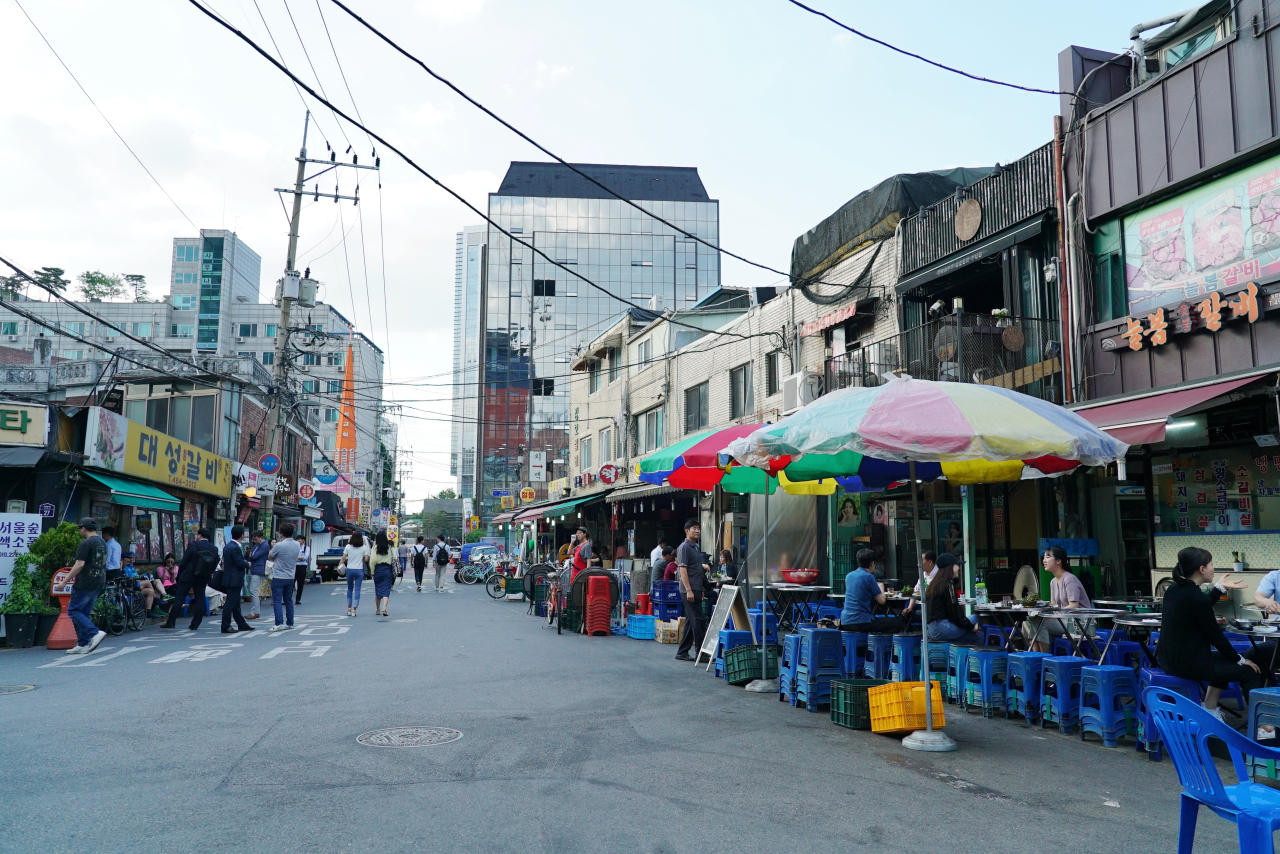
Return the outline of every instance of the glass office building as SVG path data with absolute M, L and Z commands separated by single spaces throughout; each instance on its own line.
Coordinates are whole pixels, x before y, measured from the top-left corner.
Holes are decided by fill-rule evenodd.
M 567 474 L 569 409 L 569 363 L 573 352 L 616 322 L 628 307 L 618 297 L 643 307 L 679 309 L 691 306 L 721 285 L 718 253 L 611 195 L 561 164 L 512 162 L 499 190 L 489 196 L 489 216 L 514 237 L 488 227 L 480 312 L 484 352 L 480 372 L 479 474 L 475 496 L 484 521 L 501 511 L 493 490 L 510 490 L 514 496 L 527 484 L 545 498 L 547 483 L 529 483 L 528 451 L 546 451 L 549 481 Z M 708 197 L 696 168 L 598 165 L 575 165 L 581 171 L 655 215 L 716 246 L 719 232 L 718 202 Z

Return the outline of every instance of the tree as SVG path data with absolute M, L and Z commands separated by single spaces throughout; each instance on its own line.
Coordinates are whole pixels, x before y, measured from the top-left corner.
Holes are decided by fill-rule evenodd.
M 438 499 L 457 499 L 456 491 L 452 488 L 446 488 L 441 490 L 436 497 Z
M 149 301 L 149 296 L 147 292 L 147 286 L 145 275 L 139 274 L 126 274 L 123 278 L 125 287 L 133 290 L 134 296 L 134 302 L 140 303 Z
M 43 267 L 35 271 L 34 277 L 37 283 L 58 293 L 64 293 L 71 282 L 64 278 L 65 269 L 52 267 Z
M 469 543 L 474 543 L 479 542 L 484 535 L 480 528 L 466 533 L 464 542 Z
M 9 277 L 0 276 L 0 298 L 12 300 L 17 298 L 26 284 L 26 281 L 17 276 Z
M 126 294 L 126 288 L 120 276 L 104 274 L 100 271 L 86 271 L 77 277 L 82 298 L 89 301 L 121 300 Z

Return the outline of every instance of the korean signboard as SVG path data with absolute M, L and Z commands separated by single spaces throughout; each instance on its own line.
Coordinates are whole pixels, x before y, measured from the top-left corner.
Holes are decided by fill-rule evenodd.
M 16 556 L 28 552 L 30 544 L 41 534 L 41 517 L 36 514 L 6 514 L 0 514 L 0 604 L 4 601 L 10 591 L 10 581 Z
M 92 406 L 89 411 L 85 442 L 86 465 L 152 482 L 225 498 L 230 498 L 234 482 L 234 464 L 227 459 L 101 408 Z
M 6 404 L 0 407 L 0 445 L 14 445 L 41 446 L 46 444 L 48 428 L 48 407 L 37 405 L 24 405 Z
M 1134 214 L 1124 219 L 1124 249 L 1130 315 L 1143 317 L 1156 309 L 1186 302 L 1196 304 L 1216 293 L 1232 294 L 1251 282 L 1280 272 L 1280 157 L 1273 157 L 1249 168 Z

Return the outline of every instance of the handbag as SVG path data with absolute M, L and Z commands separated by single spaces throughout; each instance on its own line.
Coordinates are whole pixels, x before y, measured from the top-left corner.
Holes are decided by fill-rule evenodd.
M 220 566 L 217 570 L 215 570 L 206 583 L 206 586 L 214 590 L 225 594 L 227 592 L 223 585 L 223 570 Z

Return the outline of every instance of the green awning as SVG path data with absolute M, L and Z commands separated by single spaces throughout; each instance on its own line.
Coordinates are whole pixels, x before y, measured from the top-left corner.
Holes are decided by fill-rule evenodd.
M 111 503 L 174 512 L 181 511 L 181 501 L 159 489 L 140 482 L 82 469 L 83 473 L 111 491 Z
M 591 501 L 603 499 L 609 492 L 601 492 L 592 495 L 549 507 L 543 511 L 543 516 L 549 519 L 555 518 L 565 514 L 566 511 L 574 509 L 581 505 Z

